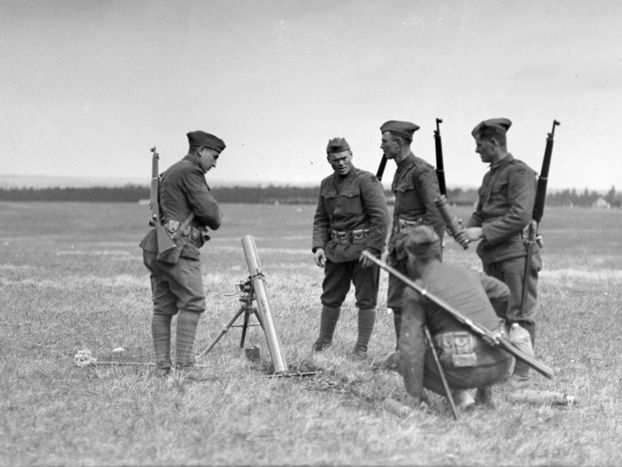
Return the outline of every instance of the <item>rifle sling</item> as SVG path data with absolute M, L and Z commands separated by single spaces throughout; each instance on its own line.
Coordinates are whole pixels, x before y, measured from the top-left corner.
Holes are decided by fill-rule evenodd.
M 194 212 L 191 212 L 187 218 L 186 218 L 175 232 L 175 233 L 171 235 L 172 240 L 175 241 L 178 239 L 181 234 L 189 225 L 195 216 Z

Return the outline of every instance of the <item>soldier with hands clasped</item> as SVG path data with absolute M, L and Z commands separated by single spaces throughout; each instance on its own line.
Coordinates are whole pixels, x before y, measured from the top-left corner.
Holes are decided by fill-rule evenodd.
M 334 173 L 322 180 L 313 225 L 312 250 L 314 254 L 315 263 L 325 271 L 321 301 L 322 305 L 319 337 L 313 345 L 313 351 L 321 351 L 331 344 L 343 303 L 352 283 L 355 289 L 355 297 L 358 310 L 358 337 L 352 355 L 359 360 L 367 357 L 368 344 L 375 324 L 378 289 L 379 268 L 361 254 L 365 249 L 377 256 L 381 255 L 385 246 L 389 220 L 388 208 L 381 183 L 373 174 L 355 167 L 352 163 L 353 154 L 347 141 L 343 138 L 332 138 L 326 147 L 327 159 Z
M 536 304 L 538 273 L 542 265 L 538 245 L 534 246 L 528 272 L 525 271 L 527 251 L 524 244 L 525 237 L 524 233 L 531 220 L 536 196 L 537 181 L 535 172 L 523 162 L 514 158 L 507 150 L 506 133 L 511 125 L 511 121 L 505 118 L 495 118 L 480 122 L 472 131 L 477 151 L 483 163 L 490 164 L 490 168 L 484 177 L 475 211 L 466 224 L 467 228 L 457 235 L 456 240 L 460 243 L 478 240 L 477 252 L 483 264 L 484 272 L 504 282 L 509 288 L 511 295 L 507 311 L 502 315 L 508 326 L 517 325 L 527 330 L 530 336 L 531 345 L 528 351 L 533 352 L 532 348 L 535 342 L 536 326 L 533 318 Z M 514 387 L 522 387 L 529 383 L 529 366 L 520 360 L 516 364 L 510 383 Z
M 162 233 L 173 237 L 176 247 L 165 253 L 158 251 L 158 241 L 155 229 L 151 230 L 139 245 L 143 250 L 143 261 L 150 273 L 153 303 L 153 311 L 151 327 L 156 360 L 156 372 L 163 375 L 168 374 L 172 370 L 171 353 L 171 323 L 173 316 L 177 315 L 175 353 L 175 368 L 190 378 L 196 378 L 198 373 L 194 365 L 193 347 L 199 319 L 206 307 L 203 285 L 199 250 L 207 239 L 207 228 L 218 229 L 223 215 L 210 191 L 205 179 L 205 174 L 216 166 L 220 154 L 225 148 L 225 144 L 220 138 L 202 131 L 194 131 L 187 134 L 189 145 L 189 153 L 160 176 L 158 195 L 163 227 Z
M 390 189 L 395 196 L 395 204 L 393 214 L 393 225 L 388 245 L 389 263 L 402 274 L 407 274 L 407 253 L 399 247 L 399 238 L 408 234 L 409 230 L 421 225 L 429 225 L 442 239 L 445 225 L 434 201 L 440 196 L 438 179 L 434 167 L 412 153 L 411 146 L 413 134 L 420 127 L 410 122 L 392 120 L 384 123 L 380 128 L 382 136 L 381 148 L 386 158 L 395 161 L 397 169 Z M 395 277 L 389 276 L 387 307 L 393 311 L 396 342 L 399 341 L 402 312 L 402 297 L 405 285 Z M 385 363 L 391 369 L 396 369 L 395 354 L 391 354 Z

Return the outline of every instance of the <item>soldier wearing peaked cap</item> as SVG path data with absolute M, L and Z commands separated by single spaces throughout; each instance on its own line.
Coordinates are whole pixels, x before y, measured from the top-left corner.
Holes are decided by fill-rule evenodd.
M 523 162 L 515 158 L 507 150 L 506 134 L 512 123 L 508 118 L 493 118 L 481 122 L 471 131 L 476 145 L 475 151 L 480 155 L 481 161 L 490 165 L 479 190 L 479 197 L 475 211 L 467 223 L 467 229 L 460 234 L 459 238 L 470 241 L 479 241 L 477 251 L 486 273 L 503 281 L 509 288 L 511 295 L 507 311 L 501 315 L 509 326 L 515 323 L 527 330 L 531 338 L 531 346 L 535 343 L 536 328 L 534 317 L 536 303 L 538 275 L 542 264 L 538 246 L 534 245 L 533 254 L 526 280 L 525 275 L 526 252 L 523 232 L 531 220 L 536 196 L 537 181 L 535 172 Z M 529 383 L 529 366 L 518 360 L 509 383 L 515 387 L 523 387 Z M 522 304 L 524 285 L 526 285 L 526 303 Z
M 438 180 L 434 167 L 413 154 L 410 147 L 414 132 L 420 128 L 412 122 L 391 120 L 384 123 L 380 128 L 382 136 L 381 148 L 386 158 L 394 160 L 397 166 L 391 187 L 395 200 L 393 215 L 393 225 L 388 245 L 389 261 L 393 267 L 403 274 L 407 274 L 407 254 L 400 246 L 400 238 L 408 234 L 410 230 L 420 225 L 430 226 L 442 240 L 445 225 L 434 201 L 440 196 Z M 390 275 L 387 302 L 387 307 L 392 309 L 397 344 L 399 340 L 402 315 L 402 297 L 405 285 L 396 278 Z M 385 363 L 388 368 L 396 369 L 395 354 L 391 354 Z
M 322 180 L 313 225 L 312 249 L 316 264 L 325 270 L 321 297 L 320 336 L 313 345 L 313 351 L 321 351 L 332 344 L 333 336 L 340 314 L 341 308 L 352 283 L 355 289 L 356 305 L 358 309 L 358 338 L 353 350 L 353 358 L 365 359 L 375 322 L 378 287 L 379 268 L 361 253 L 366 250 L 377 256 L 383 252 L 387 235 L 389 219 L 387 204 L 381 184 L 373 174 L 355 167 L 352 163 L 352 151 L 345 138 L 334 138 L 329 141 L 326 149 L 328 162 L 334 173 Z
M 457 321 L 449 314 L 408 286 L 403 293 L 402 325 L 397 358 L 406 390 L 417 402 L 422 399 L 424 386 L 440 395 L 445 395 L 442 379 L 432 353 L 426 349 L 424 327 L 429 329 L 443 370 L 457 408 L 468 409 L 476 403 L 493 406 L 492 385 L 503 379 L 511 364 L 511 356 L 500 349 L 490 346 L 479 336 Z M 473 270 L 441 262 L 441 242 L 437 234 L 428 226 L 418 226 L 399 239 L 400 245 L 407 254 L 408 275 L 433 295 L 459 310 L 470 320 L 492 331 L 504 332 L 503 321 L 496 313 L 496 308 L 505 309 L 509 296 L 508 287 L 501 281 Z M 475 400 L 468 390 L 477 387 Z
M 165 255 L 159 254 L 155 229 L 151 230 L 140 243 L 143 253 L 143 261 L 150 273 L 153 301 L 153 311 L 151 327 L 156 360 L 156 372 L 163 375 L 171 372 L 171 318 L 177 314 L 176 336 L 175 369 L 182 371 L 189 379 L 196 378 L 198 371 L 194 366 L 193 347 L 199 318 L 206 308 L 203 286 L 199 250 L 208 238 L 207 228 L 218 229 L 223 215 L 205 180 L 205 174 L 216 166 L 220 153 L 226 148 L 223 140 L 211 134 L 201 131 L 187 132 L 189 146 L 188 154 L 160 175 L 158 194 L 160 207 L 167 232 L 176 237 L 177 248 Z

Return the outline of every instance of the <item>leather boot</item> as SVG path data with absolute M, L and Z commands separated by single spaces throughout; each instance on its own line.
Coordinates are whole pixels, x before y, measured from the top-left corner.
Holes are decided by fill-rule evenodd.
M 358 336 L 356 344 L 353 351 L 353 357 L 357 359 L 363 360 L 367 358 L 368 345 L 372 334 L 375 322 L 376 316 L 375 308 L 371 308 L 369 309 L 359 309 L 358 318 Z
M 171 341 L 171 324 L 172 316 L 166 314 L 162 314 L 154 312 L 152 316 L 151 329 L 156 362 L 156 374 L 164 376 L 170 372 L 171 368 L 171 360 L 170 353 Z
M 459 409 L 464 411 L 471 410 L 475 405 L 475 401 L 471 395 L 468 390 L 462 389 L 454 389 L 452 392 L 452 396 L 455 406 Z
M 396 337 L 396 350 L 398 350 L 400 334 L 401 330 L 402 314 L 401 315 L 402 311 L 401 309 L 393 309 L 393 314 L 394 326 Z
M 200 313 L 183 311 L 180 311 L 177 321 L 176 342 L 176 368 L 181 369 L 194 366 L 194 357 L 193 347 L 200 315 Z
M 335 329 L 340 316 L 340 307 L 335 308 L 323 306 L 321 311 L 320 328 L 320 333 L 319 337 L 313 345 L 313 351 L 319 352 L 331 345 Z
M 398 350 L 399 344 L 399 340 L 401 329 L 401 322 L 402 320 L 401 309 L 393 308 L 393 318 L 396 337 L 396 351 Z M 398 362 L 396 357 L 396 352 L 391 353 L 385 361 L 384 360 L 383 367 L 386 369 L 396 371 L 398 370 Z

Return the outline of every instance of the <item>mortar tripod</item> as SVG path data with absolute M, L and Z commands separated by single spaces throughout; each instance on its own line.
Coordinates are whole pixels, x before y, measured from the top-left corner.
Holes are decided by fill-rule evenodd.
M 257 309 L 253 304 L 255 300 L 255 295 L 251 279 L 250 278 L 245 281 L 236 283 L 237 291 L 225 295 L 231 295 L 240 294 L 239 300 L 241 304 L 239 309 L 232 318 L 219 333 L 212 343 L 196 357 L 199 358 L 210 352 L 224 335 L 233 327 L 241 327 L 242 331 L 240 345 L 240 349 L 244 348 L 244 344 L 247 332 L 248 326 L 262 326 L 262 324 Z M 234 324 L 243 313 L 244 313 L 243 324 Z M 255 315 L 257 319 L 258 323 L 251 323 L 250 320 L 251 315 Z

